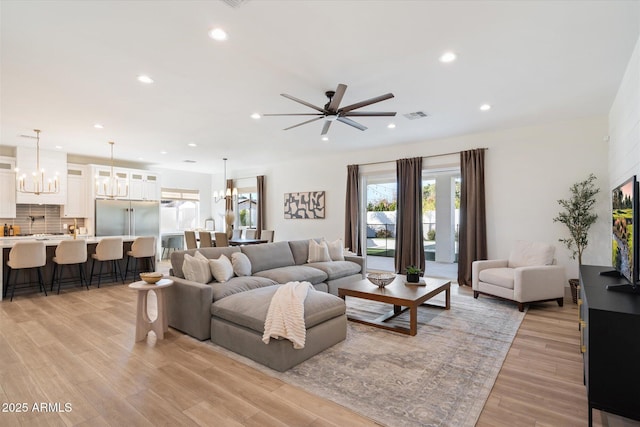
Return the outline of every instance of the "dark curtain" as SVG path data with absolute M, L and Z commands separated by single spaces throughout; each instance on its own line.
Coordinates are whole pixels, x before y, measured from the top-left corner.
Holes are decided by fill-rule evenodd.
M 228 197 L 226 198 L 225 199 L 225 212 L 228 211 L 233 210 L 233 202 L 232 197 Z M 233 191 L 233 180 L 231 179 L 227 179 L 226 184 L 225 195 L 227 190 L 231 192 Z
M 257 238 L 260 238 L 262 230 L 264 229 L 265 225 L 266 197 L 265 194 L 265 177 L 265 175 L 257 176 L 257 215 L 256 234 Z
M 344 246 L 348 248 L 357 255 L 361 255 L 360 240 L 360 229 L 359 222 L 360 218 L 359 205 L 360 196 L 359 179 L 359 165 L 348 165 L 347 170 L 348 174 L 347 178 L 346 191 L 345 214 L 345 237 Z
M 411 265 L 418 266 L 423 272 L 425 268 L 425 259 L 423 239 L 422 204 L 422 157 L 406 159 L 400 159 L 396 161 L 397 183 L 397 204 L 396 237 L 395 268 L 398 274 L 404 274 L 406 267 Z
M 486 217 L 485 204 L 484 167 L 484 149 L 477 149 L 460 152 L 461 178 L 459 241 L 458 284 L 472 286 L 472 261 L 487 259 Z

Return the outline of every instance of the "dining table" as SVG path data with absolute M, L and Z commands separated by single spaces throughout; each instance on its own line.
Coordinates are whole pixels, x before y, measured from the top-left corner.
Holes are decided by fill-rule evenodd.
M 268 243 L 268 239 L 252 239 L 243 238 L 239 239 L 230 239 L 229 241 L 229 245 L 231 246 L 235 246 L 250 245 Z

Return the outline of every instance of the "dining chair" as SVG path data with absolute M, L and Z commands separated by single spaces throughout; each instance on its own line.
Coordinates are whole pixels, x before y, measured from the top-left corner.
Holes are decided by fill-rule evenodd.
M 266 240 L 270 243 L 273 242 L 274 236 L 274 230 L 262 230 L 261 232 L 260 239 L 262 240 Z
M 226 233 L 221 232 L 217 232 L 216 231 L 215 236 L 216 247 L 228 247 L 229 245 L 228 239 Z
M 248 239 L 254 239 L 256 238 L 257 230 L 255 229 L 245 229 L 245 238 Z
M 199 234 L 200 245 L 199 246 L 200 248 L 211 247 L 213 246 L 211 233 L 207 231 L 200 231 Z
M 242 229 L 236 229 L 234 230 L 233 231 L 232 238 L 233 240 L 237 240 L 242 238 Z
M 187 249 L 196 249 L 197 247 L 197 243 L 195 233 L 194 231 L 185 231 L 185 237 L 186 245 Z

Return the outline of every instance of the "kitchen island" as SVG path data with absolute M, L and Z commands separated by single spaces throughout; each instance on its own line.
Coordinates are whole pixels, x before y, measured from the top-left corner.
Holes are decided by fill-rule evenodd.
M 42 268 L 44 282 L 47 287 L 50 285 L 53 272 L 53 263 L 52 259 L 55 255 L 56 248 L 59 242 L 63 240 L 73 239 L 73 235 L 36 235 L 32 236 L 22 236 L 0 237 L 0 248 L 2 251 L 2 261 L 0 264 L 0 281 L 2 292 L 0 296 L 1 301 L 5 292 L 6 282 L 6 264 L 8 260 L 10 250 L 17 241 L 32 240 L 42 240 L 46 247 L 46 265 Z M 130 250 L 132 242 L 139 236 L 104 236 L 98 237 L 81 235 L 76 238 L 87 241 L 87 251 L 88 257 L 85 266 L 86 277 L 89 278 L 92 263 L 91 254 L 95 253 L 95 247 L 100 240 L 106 237 L 123 237 L 123 259 L 119 261 L 121 269 L 124 273 L 127 258 L 126 253 Z

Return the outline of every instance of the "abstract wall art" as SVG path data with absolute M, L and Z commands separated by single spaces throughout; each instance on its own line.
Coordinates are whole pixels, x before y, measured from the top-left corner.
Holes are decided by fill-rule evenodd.
M 284 193 L 284 219 L 325 219 L 325 191 L 316 191 L 314 192 Z

